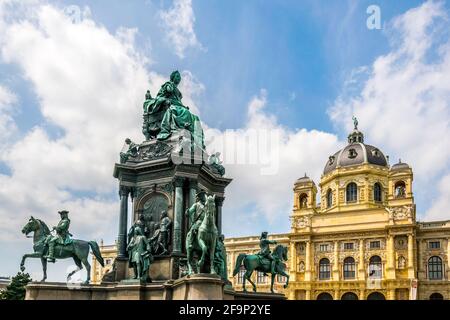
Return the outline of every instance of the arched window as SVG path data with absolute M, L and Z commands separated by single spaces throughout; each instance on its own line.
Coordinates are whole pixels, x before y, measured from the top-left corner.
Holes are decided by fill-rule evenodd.
M 374 279 L 381 279 L 382 277 L 382 261 L 380 257 L 378 256 L 372 256 L 369 261 L 369 278 Z
M 332 295 L 326 292 L 324 292 L 320 293 L 317 297 L 317 300 L 333 300 L 333 299 Z
M 331 274 L 330 261 L 326 258 L 324 258 L 320 260 L 319 265 L 319 279 L 321 280 L 325 280 L 330 279 Z
M 443 269 L 442 260 L 441 258 L 437 256 L 432 256 L 428 261 L 428 271 L 429 279 L 432 280 L 441 280 L 443 277 Z
M 377 182 L 377 183 L 374 184 L 374 190 L 373 188 L 374 196 L 374 201 L 377 202 L 381 202 L 382 200 L 382 189 L 381 184 Z
M 344 294 L 341 298 L 341 300 L 358 300 L 358 296 L 354 293 L 352 292 L 348 292 Z
M 355 277 L 355 261 L 353 257 L 348 257 L 344 259 L 344 263 L 343 268 L 344 279 L 354 279 Z
M 352 183 L 349 183 L 346 188 L 346 201 L 349 202 L 353 202 L 357 201 L 357 187 L 356 183 Z
M 300 201 L 300 208 L 307 208 L 307 204 L 308 198 L 307 194 L 303 193 L 304 194 L 301 194 L 299 199 Z
M 430 295 L 429 299 L 432 300 L 444 300 L 443 295 L 439 293 L 434 293 Z
M 378 292 L 373 292 L 368 295 L 367 300 L 385 300 L 385 296 L 382 293 Z
M 328 189 L 326 196 L 326 200 L 327 208 L 328 208 L 332 207 L 333 203 L 333 199 L 332 190 L 330 189 Z
M 406 196 L 406 186 L 404 181 L 399 181 L 395 183 L 395 192 L 394 194 L 395 198 L 402 198 Z

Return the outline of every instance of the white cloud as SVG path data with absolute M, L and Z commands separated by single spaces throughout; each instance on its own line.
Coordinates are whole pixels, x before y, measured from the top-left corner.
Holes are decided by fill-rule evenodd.
M 39 1 L 9 1 L 0 3 L 0 62 L 18 66 L 24 79 L 30 83 L 37 98 L 39 110 L 46 121 L 21 134 L 19 139 L 7 144 L 9 135 L 16 129 L 13 107 L 18 107 L 14 94 L 0 85 L 0 125 L 1 149 L 0 158 L 11 170 L 11 175 L 0 174 L 0 214 L 2 221 L 0 228 L 0 240 L 20 243 L 27 240 L 18 232 L 31 214 L 51 224 L 58 221 L 57 209 L 68 209 L 71 213 L 73 222 L 71 228 L 77 237 L 99 238 L 104 237 L 110 241 L 116 236 L 119 205 L 116 196 L 117 181 L 112 177 L 113 164 L 118 160 L 118 154 L 127 136 L 139 143 L 144 138 L 141 132 L 141 114 L 145 91 L 149 88 L 154 96 L 168 76 L 145 70 L 149 59 L 137 50 L 134 41 L 137 30 L 120 27 L 114 35 L 89 17 L 90 8 L 84 8 L 79 20 L 74 18 L 62 9 Z M 182 89 L 184 93 L 184 100 L 194 112 L 199 111 L 192 97 L 202 93 L 203 85 L 188 71 L 183 71 Z M 48 122 L 64 131 L 56 137 L 51 136 L 46 129 Z M 20 112 L 25 113 L 29 111 L 27 104 L 21 106 Z
M 241 129 L 220 131 L 215 129 L 205 131 L 209 141 L 208 150 L 221 152 L 228 177 L 235 179 L 227 189 L 224 213 L 224 226 L 234 234 L 246 235 L 263 231 L 259 228 L 268 228 L 272 232 L 286 232 L 289 228 L 289 216 L 292 210 L 293 198 L 292 190 L 294 182 L 306 172 L 314 181 L 319 181 L 328 154 L 334 153 L 341 144 L 335 135 L 315 130 L 292 130 L 279 124 L 275 116 L 267 113 L 264 109 L 268 102 L 266 91 L 262 90 L 259 95 L 252 98 L 247 107 L 247 117 L 246 126 Z M 241 159 L 242 163 L 238 163 L 241 153 L 245 153 Z M 268 170 L 269 166 L 276 171 Z M 256 134 L 257 140 L 252 139 Z
M 160 14 L 167 37 L 170 44 L 173 45 L 175 52 L 179 58 L 185 58 L 185 53 L 188 48 L 204 49 L 202 45 L 198 40 L 194 29 L 195 19 L 195 15 L 192 6 L 192 0 L 174 0 L 172 7 L 167 10 L 161 10 Z
M 9 89 L 0 85 L 0 135 L 4 140 L 4 144 L 0 145 L 0 152 L 9 144 L 8 139 L 16 133 L 17 128 L 12 116 L 14 112 L 14 107 L 16 106 L 17 98 Z
M 449 22 L 442 2 L 428 1 L 419 7 L 410 10 L 396 18 L 387 26 L 392 47 L 392 51 L 377 58 L 371 67 L 368 78 L 357 93 L 347 89 L 336 101 L 330 112 L 331 119 L 347 132 L 351 129 L 350 117 L 353 113 L 358 117 L 361 129 L 366 133 L 366 140 L 384 149 L 395 161 L 400 158 L 412 165 L 415 175 L 415 192 L 418 193 L 434 195 L 435 206 L 424 218 L 450 219 L 450 207 L 437 213 L 435 208 L 446 199 L 450 198 L 449 188 L 438 187 L 446 178 L 441 177 L 449 174 L 450 142 L 447 138 L 450 134 L 450 42 L 448 38 Z

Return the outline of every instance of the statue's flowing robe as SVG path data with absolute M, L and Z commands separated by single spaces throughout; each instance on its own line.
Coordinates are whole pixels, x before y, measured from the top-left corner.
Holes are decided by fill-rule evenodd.
M 181 93 L 173 82 L 167 81 L 161 88 L 153 102 L 148 105 L 149 114 L 155 113 L 161 110 L 163 103 L 170 102 L 170 107 L 166 110 L 161 123 L 161 130 L 157 137 L 158 140 L 165 140 L 169 138 L 173 132 L 183 129 L 188 130 L 191 134 L 194 144 L 204 149 L 204 136 L 199 117 L 191 113 L 181 102 L 182 97 Z

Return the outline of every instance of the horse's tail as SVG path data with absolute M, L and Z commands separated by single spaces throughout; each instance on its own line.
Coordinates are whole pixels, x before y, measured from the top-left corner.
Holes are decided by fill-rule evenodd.
M 233 272 L 233 276 L 234 276 L 239 272 L 241 265 L 243 261 L 247 255 L 243 253 L 242 253 L 237 257 L 235 267 Z
M 102 256 L 98 245 L 96 241 L 90 241 L 88 242 L 93 253 L 96 258 L 99 262 L 102 267 L 104 267 L 104 261 Z

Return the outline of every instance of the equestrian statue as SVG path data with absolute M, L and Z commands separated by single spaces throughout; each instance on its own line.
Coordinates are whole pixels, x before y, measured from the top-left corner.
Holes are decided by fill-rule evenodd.
M 190 225 L 190 229 L 187 235 L 186 240 L 188 275 L 195 273 L 203 273 L 218 274 L 214 267 L 214 261 L 216 244 L 218 237 L 218 230 L 215 223 L 216 206 L 215 201 L 215 195 L 211 196 L 206 194 L 204 191 L 200 191 L 197 195 L 197 202 L 190 207 L 186 212 L 189 218 Z M 195 254 L 199 258 L 197 265 L 193 267 L 193 260 Z
M 88 284 L 90 280 L 90 273 L 91 267 L 88 261 L 90 248 L 101 266 L 105 266 L 98 244 L 94 241 L 87 241 L 75 239 L 71 239 L 71 235 L 69 231 L 70 221 L 68 217 L 68 211 L 63 210 L 59 212 L 61 219 L 57 226 L 50 230 L 44 221 L 31 217 L 26 225 L 22 229 L 22 233 L 27 236 L 33 232 L 33 245 L 34 253 L 23 255 L 20 267 L 21 271 L 25 271 L 25 260 L 28 258 L 40 258 L 43 269 L 43 277 L 41 281 L 45 281 L 47 277 L 47 262 L 54 262 L 58 259 L 63 259 L 72 258 L 78 268 L 67 275 L 67 279 L 70 279 L 73 274 L 81 270 L 85 266 L 87 273 L 87 277 L 84 283 Z M 51 234 L 54 230 L 55 234 Z
M 245 270 L 243 277 L 243 291 L 247 292 L 245 285 L 247 280 L 252 284 L 254 293 L 256 290 L 256 284 L 250 279 L 254 270 L 262 272 L 266 275 L 269 273 L 271 274 L 271 292 L 274 293 L 273 287 L 276 274 L 286 277 L 286 282 L 283 288 L 287 288 L 289 281 L 289 274 L 286 273 L 286 266 L 284 262 L 287 261 L 287 247 L 279 244 L 275 248 L 272 253 L 270 250 L 270 244 L 277 244 L 277 242 L 268 239 L 268 232 L 262 232 L 260 239 L 260 252 L 253 255 L 241 254 L 237 257 L 233 274 L 234 276 L 239 273 L 242 269 Z

